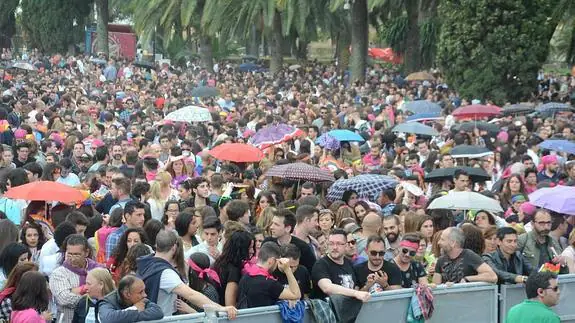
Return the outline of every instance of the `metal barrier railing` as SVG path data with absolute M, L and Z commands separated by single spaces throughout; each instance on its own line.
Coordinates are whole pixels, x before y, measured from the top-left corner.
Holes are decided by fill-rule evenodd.
M 525 299 L 524 285 L 501 285 L 499 294 L 497 285 L 482 283 L 467 283 L 450 286 L 440 285 L 433 290 L 435 310 L 432 317 L 428 322 L 498 322 L 503 323 L 508 310 Z M 401 289 L 374 294 L 370 300 L 363 305 L 356 321 L 361 322 L 372 322 L 381 321 L 384 317 L 386 322 L 405 322 L 409 303 L 413 294 L 413 289 Z M 219 318 L 218 322 L 251 323 L 282 323 L 278 305 L 264 307 L 239 310 L 237 319 L 230 321 L 223 312 Z M 560 302 L 554 309 L 564 322 L 575 322 L 575 302 L 575 275 L 561 275 L 559 279 L 561 293 Z M 203 313 L 167 317 L 153 323 L 190 323 L 203 322 Z M 311 323 L 315 322 L 309 308 L 305 310 L 304 323 Z

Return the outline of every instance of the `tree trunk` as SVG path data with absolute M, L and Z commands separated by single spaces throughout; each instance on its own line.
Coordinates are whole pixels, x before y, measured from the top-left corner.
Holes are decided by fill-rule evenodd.
M 276 10 L 274 16 L 272 29 L 271 34 L 271 44 L 270 49 L 271 53 L 270 66 L 270 72 L 274 75 L 278 73 L 281 69 L 283 64 L 282 47 L 283 47 L 282 24 L 280 12 Z
M 201 35 L 200 38 L 200 51 L 199 56 L 200 54 L 201 65 L 211 72 L 213 71 L 214 61 L 213 57 L 212 38 L 209 36 L 205 35 Z
M 367 63 L 368 35 L 368 13 L 367 0 L 355 0 L 352 5 L 351 10 L 351 45 L 352 49 L 351 58 L 351 81 L 354 82 L 358 81 L 363 83 L 365 80 L 365 71 Z
M 419 30 L 421 31 L 420 36 L 420 69 L 428 69 L 433 67 L 434 65 L 437 48 L 439 23 L 437 19 L 437 15 L 439 0 L 427 0 L 423 1 L 420 1 L 419 8 Z M 429 37 L 429 29 L 426 31 L 422 29 L 422 26 L 433 27 L 435 39 L 424 39 Z
M 347 32 L 340 32 L 337 37 L 336 44 L 336 54 L 338 63 L 338 67 L 339 73 L 343 75 L 349 66 L 350 60 L 350 55 L 351 35 Z
M 246 54 L 255 57 L 259 57 L 259 48 L 260 44 L 261 34 L 257 29 L 255 25 L 253 25 L 249 37 L 248 41 L 247 39 Z
M 300 38 L 298 38 L 297 43 L 297 51 L 295 52 L 297 61 L 300 63 L 304 63 L 307 61 L 308 49 L 309 42 Z
M 97 0 L 96 2 L 98 18 L 97 23 L 97 31 L 98 51 L 104 53 L 108 59 L 110 54 L 109 50 L 108 31 L 109 13 L 108 0 Z
M 409 73 L 419 71 L 421 67 L 420 35 L 419 22 L 419 0 L 406 0 L 404 1 L 406 9 L 408 22 L 407 24 L 406 41 L 405 57 L 404 57 L 406 73 Z

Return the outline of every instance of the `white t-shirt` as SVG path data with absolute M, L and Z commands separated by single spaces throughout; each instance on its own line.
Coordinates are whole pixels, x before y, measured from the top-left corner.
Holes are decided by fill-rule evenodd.
M 73 187 L 77 187 L 80 185 L 80 181 L 77 175 L 73 173 L 69 173 L 66 178 L 60 176 L 56 182 L 67 185 Z
M 158 295 L 157 301 L 157 305 L 161 308 L 165 316 L 172 316 L 176 310 L 175 303 L 177 298 L 177 294 L 172 293 L 173 289 L 184 283 L 174 269 L 164 269 L 161 275 L 160 282 L 160 289 Z

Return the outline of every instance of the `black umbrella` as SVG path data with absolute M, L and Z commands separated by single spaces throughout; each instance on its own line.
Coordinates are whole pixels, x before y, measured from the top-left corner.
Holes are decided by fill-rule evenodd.
M 464 170 L 469 175 L 471 182 L 481 182 L 490 180 L 491 178 L 486 171 L 481 168 L 469 167 L 455 167 L 451 168 L 442 168 L 436 169 L 431 172 L 425 176 L 425 182 L 441 182 L 444 180 L 452 180 L 454 176 L 456 170 Z
M 455 158 L 480 158 L 491 155 L 494 153 L 485 147 L 468 145 L 458 145 L 451 149 L 450 154 Z
M 200 86 L 195 88 L 194 88 L 191 93 L 192 98 L 193 97 L 218 97 L 219 95 L 219 91 L 218 89 L 214 87 L 204 86 Z
M 502 114 L 505 115 L 514 115 L 527 114 L 535 111 L 534 107 L 530 104 L 520 103 L 521 104 L 516 104 L 504 107 L 502 110 Z
M 500 131 L 501 129 L 496 125 L 491 123 L 480 121 L 476 122 L 465 122 L 453 125 L 451 129 L 452 131 L 457 132 L 463 131 L 466 132 L 472 132 L 476 128 L 480 130 L 486 131 L 491 135 L 497 135 Z
M 155 65 L 151 62 L 143 61 L 137 61 L 133 63 L 134 66 L 147 69 L 155 69 Z

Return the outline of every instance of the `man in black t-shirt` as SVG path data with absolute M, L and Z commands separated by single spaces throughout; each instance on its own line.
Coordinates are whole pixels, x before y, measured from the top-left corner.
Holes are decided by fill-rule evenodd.
M 347 242 L 346 232 L 340 229 L 333 229 L 328 238 L 328 251 L 327 255 L 318 260 L 314 266 L 312 272 L 313 289 L 312 294 L 312 298 L 323 298 L 335 294 L 353 297 L 364 302 L 370 299 L 370 294 L 366 292 L 358 290 L 358 281 L 350 261 L 345 258 L 345 249 Z
M 288 259 L 290 268 L 293 273 L 296 280 L 300 289 L 301 295 L 301 299 L 306 298 L 309 294 L 311 290 L 311 278 L 310 274 L 307 269 L 303 265 L 299 265 L 300 253 L 299 249 L 293 244 L 290 244 L 285 246 L 281 247 L 282 257 Z M 278 270 L 274 271 L 274 276 L 277 277 L 279 282 L 285 286 L 289 285 L 285 274 Z
M 496 274 L 489 265 L 485 263 L 479 255 L 470 250 L 461 248 L 466 240 L 463 231 L 458 228 L 451 227 L 444 230 L 441 235 L 439 242 L 443 255 L 437 261 L 433 278 L 433 283 L 438 284 L 450 282 L 453 283 L 479 282 L 496 283 L 498 278 Z
M 385 242 L 380 236 L 370 236 L 367 240 L 366 252 L 368 256 L 368 261 L 354 266 L 354 270 L 358 280 L 358 285 L 362 291 L 369 291 L 370 293 L 381 292 L 385 290 L 400 289 L 401 287 L 401 272 L 397 266 L 391 262 L 384 260 L 384 256 L 386 251 Z
M 280 258 L 281 253 L 280 248 L 276 243 L 271 242 L 267 242 L 262 245 L 258 255 L 258 260 L 256 265 L 248 265 L 245 267 L 246 273 L 241 279 L 239 285 L 238 308 L 249 308 L 275 305 L 278 300 L 299 300 L 301 296 L 300 290 L 296 280 L 290 268 L 288 259 Z M 285 274 L 288 283 L 287 287 L 275 279 L 271 274 L 276 268 Z
M 296 225 L 296 217 L 292 212 L 286 209 L 279 209 L 272 219 L 272 222 L 270 226 L 271 236 L 265 239 L 264 242 L 269 241 L 273 241 L 282 246 L 293 244 L 299 249 L 301 254 L 300 262 L 310 273 L 316 260 L 312 250 L 307 243 L 292 235 L 294 229 Z

